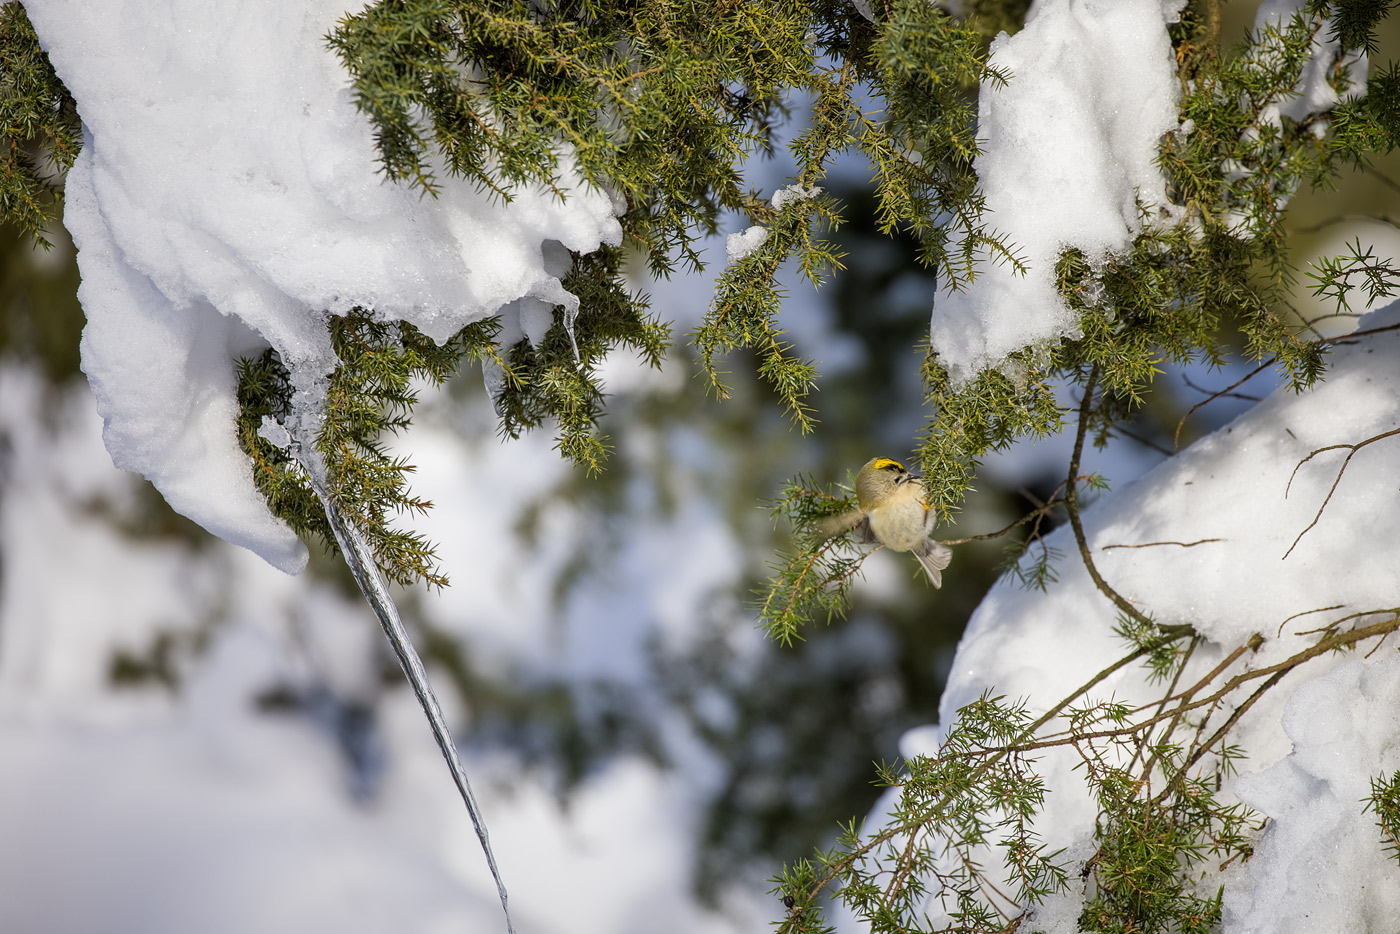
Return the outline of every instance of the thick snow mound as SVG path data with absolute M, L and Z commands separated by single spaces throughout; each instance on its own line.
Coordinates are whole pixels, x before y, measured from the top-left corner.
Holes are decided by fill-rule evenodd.
M 1357 450 L 1329 502 L 1318 514 L 1349 450 L 1335 449 L 1302 461 L 1320 447 L 1358 443 L 1400 426 L 1400 330 L 1388 330 L 1334 347 L 1325 381 L 1307 393 L 1279 389 L 1244 415 L 1085 511 L 1084 526 L 1095 563 L 1110 585 L 1161 624 L 1190 623 L 1204 638 L 1182 683 L 1192 683 L 1256 632 L 1266 640 L 1237 667 L 1264 668 L 1301 651 L 1319 638 L 1307 631 L 1348 615 L 1396 607 L 1395 529 L 1400 526 L 1400 496 L 1395 485 L 1400 438 L 1386 438 Z M 1400 868 L 1382 855 L 1380 835 L 1362 810 L 1368 779 L 1400 768 L 1400 720 L 1395 715 L 1400 679 L 1393 645 L 1366 643 L 1350 654 L 1327 654 L 1311 659 L 1272 688 L 1237 725 L 1230 740 L 1246 752 L 1241 778 L 1223 788 L 1271 819 L 1255 858 L 1226 878 L 1227 931 L 1362 930 L 1379 918 L 1395 917 Z M 1060 578 L 1042 594 L 1001 579 L 979 606 L 958 649 L 940 709 L 940 726 L 906 734 L 904 754 L 932 753 L 958 710 L 985 691 L 1028 700 L 1032 716 L 1042 713 L 1127 652 L 1113 632 L 1117 611 L 1089 579 L 1068 526 L 1048 536 Z M 1051 792 L 1037 829 L 1050 848 L 1082 846 L 1096 819 L 1076 754 L 1064 748 L 1045 750 L 1039 763 Z M 1080 704 L 1112 698 L 1133 706 L 1162 698 L 1165 686 L 1149 684 L 1143 667 L 1129 665 L 1103 682 Z M 1400 325 L 1400 302 L 1361 320 L 1360 331 Z M 1379 623 L 1385 616 L 1370 616 L 1355 624 Z
M 507 205 L 442 172 L 439 198 L 384 181 L 378 169 L 371 125 L 353 106 L 348 77 L 323 39 L 340 17 L 358 8 L 344 0 L 151 0 L 93 3 L 78 0 L 28 3 L 28 13 L 57 72 L 76 98 L 85 129 L 84 150 L 67 178 L 65 221 L 78 247 L 84 311 L 83 366 L 94 388 L 114 463 L 148 476 L 173 506 L 221 537 L 252 549 L 285 571 L 302 567 L 306 552 L 287 527 L 268 513 L 234 435 L 234 368 L 237 357 L 275 346 L 306 389 L 334 366 L 324 316 L 362 305 L 387 318 L 404 318 L 438 340 L 524 297 L 573 306 L 545 252 L 589 251 L 621 239 L 611 200 L 565 172 L 566 201 L 545 190 L 520 190 Z
M 1317 930 L 1384 931 L 1400 916 L 1400 867 L 1381 849 L 1373 814 L 1363 814 L 1359 803 L 1370 795 L 1370 778 L 1400 770 L 1400 745 L 1397 741 L 1396 711 L 1400 709 L 1400 657 L 1393 651 L 1376 656 L 1373 662 L 1346 661 L 1327 674 L 1298 687 L 1284 709 L 1282 724 L 1294 748 L 1285 759 L 1261 773 L 1240 778 L 1235 789 L 1243 801 L 1272 819 L 1249 864 L 1245 884 L 1228 891 L 1225 907 L 1229 930 L 1254 934 L 1307 934 Z

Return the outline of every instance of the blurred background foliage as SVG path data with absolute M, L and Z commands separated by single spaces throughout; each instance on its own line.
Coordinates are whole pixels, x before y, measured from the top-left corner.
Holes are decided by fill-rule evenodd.
M 838 483 L 873 454 L 906 458 L 925 419 L 918 365 L 937 282 L 916 260 L 917 243 L 878 232 L 874 197 L 859 166 L 847 166 L 827 188 L 845 207 L 846 222 L 834 235 L 846 268 L 820 292 L 792 289 L 782 316 L 798 355 L 823 361 L 815 435 L 801 437 L 740 353 L 730 360 L 732 397 L 719 403 L 703 394 L 688 347 L 672 345 L 666 365 L 687 378 L 610 397 L 602 425 L 617 450 L 600 478 L 577 471 L 539 500 L 520 504 L 516 528 L 488 531 L 529 542 L 540 533 L 540 515 L 561 504 L 586 516 L 592 531 L 554 581 L 554 604 L 561 613 L 584 578 L 603 574 L 631 522 L 675 513 L 684 497 L 699 493 L 726 517 L 743 547 L 747 577 L 737 592 L 713 593 L 695 608 L 697 637 L 680 652 L 658 643 L 653 648 L 654 681 L 723 767 L 705 818 L 696 888 L 709 896 L 739 874 L 757 878 L 829 841 L 838 823 L 867 812 L 877 796 L 872 762 L 895 759 L 903 731 L 935 720 L 943 682 L 964 625 L 1002 567 L 1003 542 L 962 545 L 940 592 L 927 587 L 912 560 L 889 554 L 876 586 L 857 588 L 848 618 L 808 629 L 806 641 L 740 654 L 729 634 L 755 626 L 750 599 L 789 530 L 772 526 L 764 505 L 798 471 Z M 528 766 L 549 773 L 563 797 L 618 754 L 640 754 L 664 764 L 666 719 L 633 684 L 515 677 L 482 664 L 469 645 L 425 620 L 422 588 L 402 593 L 401 606 L 441 689 L 450 684 L 474 715 L 461 740 L 470 747 L 506 750 Z M 33 367 L 56 390 L 81 380 L 78 348 L 82 323 L 74 249 L 60 225 L 51 226 L 47 251 L 12 226 L 0 227 L 0 367 Z M 1340 231 L 1352 237 L 1360 217 L 1394 235 L 1400 198 L 1400 154 L 1344 177 L 1339 191 L 1301 193 L 1292 206 L 1295 257 L 1336 250 Z M 374 697 L 338 697 L 333 690 L 281 684 L 256 700 L 269 716 L 306 716 L 332 734 L 345 759 L 348 792 L 372 800 L 380 767 Z M 1235 378 L 1228 373 L 1170 371 L 1164 375 L 1127 435 L 1109 445 L 1126 466 L 1103 470 L 1116 485 L 1168 454 L 1177 422 L 1194 405 Z M 1026 511 L 1029 496 L 1045 498 L 1060 480 L 1059 461 L 1029 455 L 999 461 L 964 505 L 958 536 L 995 530 Z M 219 619 L 212 618 L 111 658 L 112 689 L 179 691 L 182 666 L 198 655 Z M 149 484 L 132 475 L 130 498 L 80 505 L 135 539 L 168 539 L 199 551 L 208 535 L 172 511 Z M 436 400 L 435 415 L 486 444 L 500 443 L 479 371 L 461 373 Z M 987 37 L 1021 22 L 1028 3 L 981 0 L 970 5 Z M 1249 400 L 1225 398 L 1192 416 L 1181 444 L 1230 419 Z M 356 594 L 343 562 L 315 554 L 308 575 Z M 1222 34 L 1239 36 L 1252 20 L 1253 6 L 1228 4 Z M 380 692 L 404 690 L 398 668 L 382 645 Z M 0 436 L 0 510 L 4 509 L 6 453 L 13 440 Z M 707 279 L 694 276 L 653 304 L 668 319 L 665 297 L 678 288 L 708 289 Z M 1299 288 L 1299 316 L 1320 314 Z M 4 586 L 5 551 L 21 544 L 0 541 L 0 587 Z M 649 491 L 639 506 L 632 492 L 640 485 Z
M 661 516 L 675 512 L 696 487 L 680 488 L 668 459 L 631 456 L 637 445 L 660 444 L 674 457 L 699 452 L 684 468 L 744 542 L 747 577 L 737 593 L 714 593 L 696 609 L 695 629 L 706 634 L 678 654 L 658 644 L 653 651 L 656 683 L 722 763 L 725 772 L 704 823 L 698 888 L 709 895 L 736 875 L 766 876 L 776 862 L 805 853 L 875 801 L 872 762 L 896 758 L 901 732 L 933 718 L 953 649 L 969 615 L 998 572 L 1000 547 L 963 548 L 941 592 L 916 577 L 917 564 L 892 557 L 886 586 L 858 592 L 854 612 L 790 648 L 764 644 L 758 658 L 738 650 L 727 634 L 754 626 L 748 593 L 759 587 L 787 530 L 773 527 L 764 504 L 796 468 L 838 481 L 876 451 L 904 458 L 921 417 L 916 344 L 927 327 L 927 301 L 935 285 L 913 260 L 914 243 L 884 238 L 873 226 L 869 192 L 858 188 L 836 193 L 851 204 L 852 221 L 839 234 L 851 268 L 820 293 L 794 296 L 793 314 L 825 318 L 820 340 L 842 347 L 843 364 L 830 370 L 817 403 L 823 427 L 813 436 L 800 438 L 750 367 L 734 360 L 730 400 L 708 399 L 688 377 L 671 388 L 613 395 L 602 425 L 617 450 L 598 478 L 576 469 L 557 489 L 520 507 L 516 528 L 490 531 L 531 541 L 546 510 L 562 505 L 587 515 L 593 531 L 555 581 L 554 603 L 562 614 L 579 580 L 607 572 L 614 542 L 638 519 L 628 493 L 639 482 L 650 489 L 645 510 Z M 562 797 L 618 754 L 640 753 L 664 765 L 663 717 L 631 684 L 507 678 L 480 665 L 468 644 L 424 619 L 422 587 L 400 593 L 402 607 L 441 690 L 456 690 L 473 713 L 464 744 L 508 750 L 528 766 L 550 772 Z M 45 397 L 56 406 L 60 389 L 81 380 L 78 351 L 82 323 L 75 252 L 61 226 L 51 230 L 52 250 L 36 249 L 19 231 L 5 227 L 0 256 L 0 366 L 38 367 L 54 391 Z M 346 760 L 348 789 L 372 799 L 377 771 L 374 701 L 280 684 L 256 699 L 269 716 L 307 716 L 332 734 Z M 203 627 L 178 626 L 141 648 L 116 652 L 109 663 L 113 690 L 180 690 L 182 668 L 198 658 L 218 617 Z M 163 538 L 197 549 L 213 538 L 172 510 L 146 480 L 128 474 L 132 497 L 82 505 L 133 539 Z M 449 384 L 433 417 L 461 424 L 483 444 L 500 444 L 479 372 L 468 371 Z M 1015 491 L 987 490 L 969 506 L 969 515 L 994 524 L 1017 508 Z M 342 561 L 313 551 L 309 577 L 332 582 L 352 599 L 358 593 Z M 402 675 L 385 648 L 380 658 L 381 691 L 403 690 Z M 686 347 L 672 346 L 667 366 L 694 373 Z

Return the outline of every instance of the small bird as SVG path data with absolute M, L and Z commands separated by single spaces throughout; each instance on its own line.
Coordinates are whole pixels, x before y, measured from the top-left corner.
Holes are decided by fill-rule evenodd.
M 935 588 L 941 587 L 942 571 L 951 562 L 952 552 L 948 546 L 929 539 L 935 518 L 923 500 L 920 478 L 907 471 L 901 463 L 888 458 L 878 457 L 866 462 L 856 477 L 857 508 L 822 521 L 819 527 L 828 538 L 859 525 L 865 543 L 878 543 L 893 551 L 913 552 Z

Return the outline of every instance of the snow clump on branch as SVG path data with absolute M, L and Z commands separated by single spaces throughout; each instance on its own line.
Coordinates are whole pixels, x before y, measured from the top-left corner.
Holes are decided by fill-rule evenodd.
M 437 341 L 511 304 L 522 320 L 505 322 L 505 332 L 538 336 L 538 304 L 578 306 L 561 284 L 557 253 L 620 243 L 621 231 L 608 195 L 585 187 L 562 158 L 564 201 L 544 186 L 516 189 L 508 205 L 441 170 L 438 198 L 383 180 L 370 124 L 355 108 L 348 77 L 323 38 L 356 5 L 342 0 L 242 0 L 216 3 L 155 0 L 102 3 L 54 0 L 28 5 L 28 13 L 53 66 L 76 100 L 84 125 L 84 149 L 67 177 L 64 221 L 78 247 L 85 315 L 82 360 L 105 422 L 104 439 L 116 465 L 146 475 L 176 510 L 290 573 L 304 567 L 307 551 L 289 527 L 273 516 L 256 487 L 235 433 L 237 360 L 274 347 L 291 371 L 304 421 L 314 420 L 326 376 L 335 365 L 326 318 L 362 306 L 383 320 L 406 320 Z
M 1143 0 L 1049 0 L 1035 5 L 1021 33 L 998 36 L 991 45 L 990 66 L 1011 73 L 1005 87 L 986 81 L 981 88 L 978 136 L 984 145 L 975 165 L 986 200 L 985 220 L 1027 268 L 1024 275 L 1004 259 L 980 250 L 977 277 L 966 289 L 939 297 L 931 319 L 932 343 L 954 382 L 963 383 L 1026 346 L 1077 334 L 1077 318 L 1055 292 L 1055 262 L 1063 249 L 1076 246 L 1093 262 L 1130 247 L 1140 227 L 1138 203 L 1166 205 L 1165 182 L 1155 163 L 1159 138 L 1177 127 L 1178 83 L 1166 25 L 1175 20 L 1182 3 Z

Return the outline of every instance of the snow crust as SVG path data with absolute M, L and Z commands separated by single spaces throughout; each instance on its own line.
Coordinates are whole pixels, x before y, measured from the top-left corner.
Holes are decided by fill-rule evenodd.
M 1386 331 L 1333 349 L 1325 382 L 1303 395 L 1282 387 L 1244 415 L 1085 511 L 1084 526 L 1096 565 L 1113 587 L 1161 624 L 1190 623 L 1204 637 L 1183 680 L 1190 684 L 1256 632 L 1266 640 L 1245 664 L 1258 669 L 1279 662 L 1316 641 L 1306 632 L 1342 616 L 1396 606 L 1395 529 L 1400 526 L 1400 497 L 1394 485 L 1400 450 L 1390 438 L 1357 452 L 1315 527 L 1288 549 L 1318 513 L 1347 451 L 1325 452 L 1293 471 L 1312 450 L 1328 445 L 1355 443 L 1400 425 L 1400 331 Z M 1355 653 L 1314 658 L 1263 697 L 1238 726 L 1234 741 L 1247 752 L 1241 777 L 1224 788 L 1271 819 L 1255 858 L 1226 877 L 1226 932 L 1370 930 L 1400 910 L 1400 867 L 1384 855 L 1372 816 L 1361 813 L 1369 778 L 1400 768 L 1400 659 L 1390 642 L 1368 659 L 1369 642 Z M 1059 579 L 1042 594 L 1001 579 L 979 606 L 958 648 L 936 726 L 911 731 L 902 742 L 905 754 L 933 754 L 959 709 L 986 691 L 1027 700 L 1037 716 L 1126 652 L 1112 631 L 1117 611 L 1087 577 L 1068 526 L 1045 541 L 1058 552 Z M 1050 848 L 1084 849 L 1096 812 L 1071 750 L 1046 750 L 1039 763 L 1051 794 L 1037 829 Z M 1128 666 L 1100 685 L 1088 698 L 1138 704 L 1161 697 L 1162 685 L 1148 685 L 1144 669 Z M 1041 909 L 1031 930 L 1072 931 L 1083 886 L 1071 872 L 1072 893 Z M 1361 330 L 1400 325 L 1399 301 L 1360 320 Z
M 1166 26 L 1183 4 L 1158 0 L 1046 0 L 1035 5 L 1023 30 L 1014 36 L 1000 35 L 991 45 L 990 64 L 1011 74 L 1004 88 L 984 82 L 980 95 L 978 136 L 983 148 L 975 165 L 986 200 L 985 220 L 1028 267 L 1025 275 L 983 250 L 976 279 L 963 291 L 946 293 L 937 300 L 931 318 L 932 344 L 955 384 L 966 381 L 1020 348 L 1077 334 L 1077 318 L 1061 301 L 1053 286 L 1054 265 L 1062 249 L 1078 246 L 1093 263 L 1129 246 L 1140 227 L 1138 200 L 1150 207 L 1166 204 L 1164 180 L 1153 163 L 1161 135 L 1176 128 L 1178 87 Z
M 67 178 L 64 221 L 79 248 L 85 327 L 82 361 L 105 422 L 104 439 L 115 464 L 146 475 L 178 511 L 290 573 L 305 565 L 305 548 L 263 503 L 235 437 L 235 361 L 272 345 L 291 367 L 305 407 L 314 408 L 321 379 L 335 364 L 325 327 L 326 316 L 365 306 L 384 319 L 405 319 L 440 341 L 472 321 L 505 310 L 505 335 L 539 340 L 560 304 L 570 321 L 579 303 L 560 285 L 560 255 L 621 241 L 609 196 L 582 186 L 564 158 L 564 201 L 540 187 L 517 190 L 508 206 L 439 170 L 440 197 L 384 181 L 378 170 L 371 126 L 353 107 L 346 74 L 323 40 L 339 19 L 360 6 L 345 0 L 161 0 L 109 3 L 48 0 L 28 5 L 28 14 L 58 74 L 76 98 L 85 129 L 83 151 Z
M 1400 657 L 1393 649 L 1368 662 L 1358 659 L 1340 663 L 1330 672 L 1299 686 L 1285 706 L 1281 722 L 1293 750 L 1273 767 L 1241 778 L 1234 788 L 1243 802 L 1273 818 L 1260 841 L 1242 883 L 1226 894 L 1227 929 L 1244 932 L 1295 934 L 1320 930 L 1383 931 L 1400 916 L 1400 867 L 1378 844 L 1380 833 L 1371 814 L 1360 814 L 1360 802 L 1370 796 L 1370 778 L 1400 770 L 1400 729 L 1396 723 L 1400 704 Z

